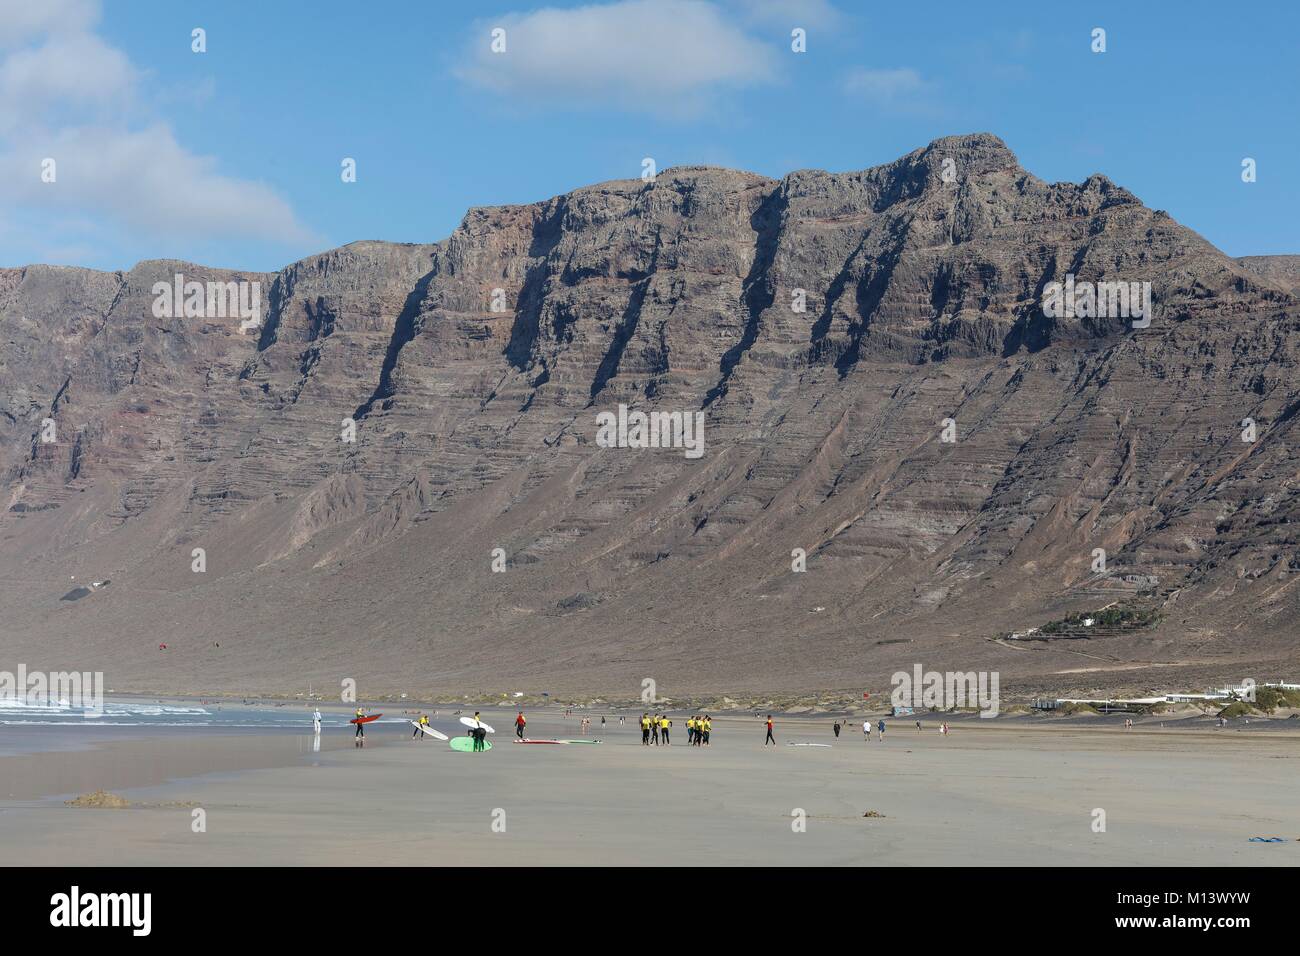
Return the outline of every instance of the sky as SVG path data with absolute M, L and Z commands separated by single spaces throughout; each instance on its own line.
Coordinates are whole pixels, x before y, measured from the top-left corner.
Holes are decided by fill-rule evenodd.
M 1300 253 L 1300 4 L 1285 0 L 1230 5 L 1192 0 L 1106 3 L 799 0 L 596 0 L 539 4 L 482 0 L 195 0 L 0 0 L 0 267 L 44 262 L 123 270 L 146 258 L 174 258 L 234 269 L 267 271 L 360 238 L 429 243 L 447 237 L 471 206 L 534 202 L 593 182 L 640 177 L 646 157 L 661 171 L 677 164 L 723 165 L 777 177 L 801 168 L 856 170 L 888 162 L 941 136 L 986 131 L 1002 137 L 1027 170 L 1048 181 L 1079 181 L 1100 172 L 1234 255 Z M 1255 182 L 1242 181 L 1245 159 L 1254 159 Z M 344 182 L 344 160 L 355 160 L 355 181 Z M 804 31 L 805 51 L 793 50 L 795 29 Z

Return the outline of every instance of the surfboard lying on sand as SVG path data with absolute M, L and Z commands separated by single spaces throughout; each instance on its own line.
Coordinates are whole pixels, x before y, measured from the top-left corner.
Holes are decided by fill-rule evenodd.
M 472 752 L 474 745 L 473 739 L 467 736 L 453 738 L 449 741 L 451 749 L 461 752 Z M 483 747 L 485 751 L 492 749 L 492 745 L 490 741 L 484 741 Z
M 473 717 L 462 716 L 459 719 L 462 724 L 468 727 L 481 727 L 489 733 L 495 733 L 495 730 L 485 722 L 481 720 L 475 721 Z
M 829 748 L 833 745 L 822 743 L 800 742 L 787 742 L 787 746 L 814 747 L 822 747 Z
M 380 714 L 369 715 L 359 718 L 352 718 L 348 723 L 355 724 L 362 724 L 376 720 L 384 715 Z
M 597 739 L 567 739 L 559 741 L 559 742 L 567 744 L 598 744 L 602 742 Z
M 517 738 L 512 741 L 517 744 L 545 744 L 558 745 L 567 744 L 569 741 L 554 739 L 519 739 Z
M 428 735 L 436 739 L 445 741 L 449 739 L 448 736 L 436 730 L 429 726 L 420 724 L 416 721 L 409 722 L 418 728 Z

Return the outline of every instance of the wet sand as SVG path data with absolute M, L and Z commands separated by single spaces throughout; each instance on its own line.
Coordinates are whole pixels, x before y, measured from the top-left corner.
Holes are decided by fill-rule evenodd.
M 964 721 L 947 737 L 895 720 L 883 743 L 847 732 L 835 742 L 826 719 L 777 721 L 778 746 L 763 748 L 761 721 L 716 720 L 713 746 L 686 747 L 683 719 L 675 719 L 673 746 L 644 749 L 632 724 L 611 727 L 599 746 L 521 746 L 510 743 L 510 716 L 492 714 L 494 750 L 464 755 L 435 740 L 411 741 L 409 724 L 374 725 L 362 750 L 346 731 L 327 732 L 317 754 L 309 734 L 172 732 L 107 740 L 86 750 L 0 756 L 0 839 L 8 864 L 237 865 L 241 864 L 432 865 L 443 864 L 794 865 L 1300 865 L 1300 815 L 1294 792 L 1300 773 L 1300 733 L 1249 733 Z M 146 806 L 115 810 L 66 807 L 63 799 L 101 788 Z M 532 737 L 579 737 L 578 719 L 538 713 L 529 718 Z M 206 832 L 193 833 L 191 802 L 206 811 Z M 1093 832 L 1095 808 L 1106 810 L 1106 832 Z M 1284 836 L 1286 843 L 1249 843 L 1251 836 Z M 831 748 L 787 746 L 787 740 L 835 744 Z M 799 809 L 806 813 L 806 832 L 791 829 Z

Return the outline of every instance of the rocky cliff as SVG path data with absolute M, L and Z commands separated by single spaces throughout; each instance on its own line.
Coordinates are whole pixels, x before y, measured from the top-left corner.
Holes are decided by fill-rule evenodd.
M 1099 174 L 1080 184 L 1041 182 L 993 135 L 943 138 L 888 165 L 851 173 L 800 171 L 778 180 L 713 167 L 670 168 L 652 181 L 609 182 L 531 205 L 471 210 L 450 238 L 428 246 L 357 242 L 261 276 L 158 260 L 119 274 L 40 266 L 0 271 L 0 646 L 30 666 L 102 669 L 119 689 L 294 691 L 356 677 L 363 693 L 538 689 L 635 697 L 647 677 L 665 694 L 883 687 L 900 666 L 1001 670 L 1005 689 L 1116 688 L 1297 675 L 1300 293 L 1286 256 L 1234 260 Z M 598 444 L 598 414 L 631 410 L 704 415 L 704 454 Z M 1123 316 L 1048 316 L 1044 291 L 1071 282 L 1149 282 L 1155 309 L 1145 329 Z M 260 325 L 242 332 L 238 316 L 157 317 L 155 283 L 257 283 Z M 1071 640 L 997 639 L 1102 606 L 1142 608 L 1159 623 Z M 107 578 L 111 584 L 69 601 L 68 589 Z

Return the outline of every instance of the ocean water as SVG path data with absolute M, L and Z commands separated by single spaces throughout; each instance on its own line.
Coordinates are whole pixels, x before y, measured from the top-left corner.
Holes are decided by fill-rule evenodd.
M 66 702 L 40 703 L 0 697 L 0 726 L 74 726 L 88 730 L 99 728 L 164 728 L 271 729 L 312 732 L 314 707 L 301 703 L 287 703 L 282 706 L 264 702 L 242 703 L 238 701 L 186 702 L 166 702 L 137 699 L 105 699 L 102 714 Z M 349 722 L 353 713 L 322 709 L 322 730 L 353 729 Z M 400 713 L 387 714 L 371 724 L 405 723 L 408 718 Z

